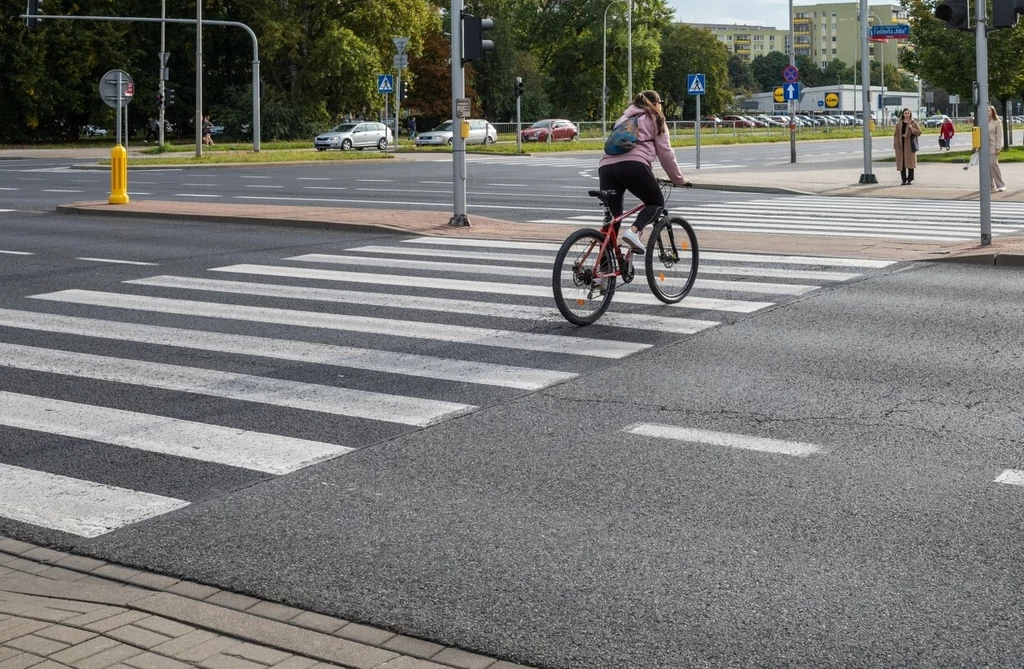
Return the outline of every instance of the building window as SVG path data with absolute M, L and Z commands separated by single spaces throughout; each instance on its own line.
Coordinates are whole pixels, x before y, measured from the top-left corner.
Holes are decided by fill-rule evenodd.
M 831 39 L 832 43 L 836 43 L 837 41 L 837 37 L 835 36 L 834 35 Z
M 833 48 L 832 50 L 832 54 L 833 56 L 837 55 L 837 49 Z

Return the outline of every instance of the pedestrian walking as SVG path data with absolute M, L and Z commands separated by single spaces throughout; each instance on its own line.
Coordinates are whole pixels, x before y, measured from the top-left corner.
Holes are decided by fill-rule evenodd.
M 159 137 L 159 124 L 152 116 L 148 120 L 146 128 L 144 143 L 148 143 L 151 137 L 156 141 Z
M 416 121 L 415 117 L 410 116 L 407 123 L 409 135 L 409 140 L 414 140 L 417 134 Z
M 894 130 L 893 139 L 893 144 L 896 156 L 896 167 L 902 178 L 902 185 L 912 185 L 915 176 L 914 171 L 917 166 L 916 154 L 919 148 L 919 137 L 922 132 L 918 121 L 912 118 L 912 114 L 909 108 L 904 108 Z
M 949 152 L 951 144 L 951 140 L 955 133 L 954 125 L 948 116 L 943 116 L 940 128 L 940 133 L 939 142 L 940 148 L 946 148 Z
M 1003 135 L 1002 122 L 994 106 L 989 106 L 988 111 L 988 127 L 990 176 L 991 188 L 993 192 L 1002 192 L 1006 190 L 1005 184 L 1002 177 L 998 157 L 1003 145 Z
M 212 146 L 214 143 L 212 139 L 212 133 L 213 125 L 208 114 L 202 118 L 202 144 Z

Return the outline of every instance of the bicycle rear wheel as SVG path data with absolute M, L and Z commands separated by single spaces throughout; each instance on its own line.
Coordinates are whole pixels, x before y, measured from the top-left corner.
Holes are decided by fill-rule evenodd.
M 616 285 L 616 276 L 595 278 L 595 273 L 599 266 L 602 272 L 613 272 L 617 262 L 611 248 L 606 249 L 602 260 L 599 256 L 604 236 L 594 229 L 582 229 L 574 232 L 565 240 L 558 252 L 553 272 L 553 291 L 556 305 L 561 314 L 571 323 L 582 326 L 594 323 L 609 307 Z
M 697 276 L 698 264 L 698 248 L 696 236 L 691 226 L 683 218 L 671 217 L 657 222 L 654 226 L 647 244 L 645 259 L 645 271 L 648 283 L 653 294 L 664 303 L 671 304 L 679 302 L 689 293 Z

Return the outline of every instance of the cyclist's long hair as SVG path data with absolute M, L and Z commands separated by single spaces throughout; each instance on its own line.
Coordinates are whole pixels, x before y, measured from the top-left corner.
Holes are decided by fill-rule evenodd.
M 638 107 L 644 110 L 644 112 L 655 119 L 657 128 L 656 134 L 661 135 L 667 128 L 665 117 L 659 108 L 658 110 L 657 101 L 661 99 L 659 95 L 656 91 L 650 90 L 645 90 L 637 95 L 634 99 L 633 104 Z

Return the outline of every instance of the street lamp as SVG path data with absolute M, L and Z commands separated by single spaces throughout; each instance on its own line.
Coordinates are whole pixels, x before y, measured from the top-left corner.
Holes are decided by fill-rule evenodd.
M 602 136 L 606 138 L 606 116 L 607 98 L 608 94 L 606 81 L 607 75 L 607 17 L 609 8 L 618 2 L 625 2 L 628 0 L 612 0 L 606 7 L 604 11 L 603 48 L 603 66 L 602 89 Z M 630 41 L 629 58 L 631 66 L 631 23 L 630 26 Z M 631 73 L 629 84 L 631 90 Z

